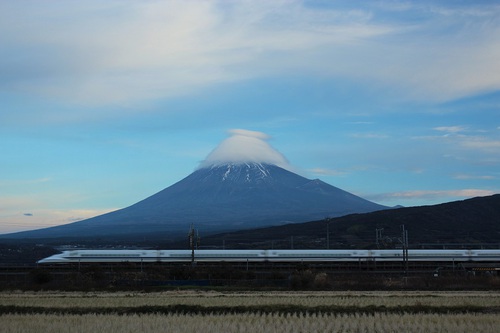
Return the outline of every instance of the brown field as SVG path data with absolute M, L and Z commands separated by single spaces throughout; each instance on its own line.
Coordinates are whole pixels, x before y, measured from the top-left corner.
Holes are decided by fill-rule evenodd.
M 20 292 L 0 292 L 0 332 L 212 332 L 497 332 L 500 325 L 500 292 L 292 292 L 254 292 L 236 293 L 201 291 L 173 291 L 152 293 L 60 292 Z

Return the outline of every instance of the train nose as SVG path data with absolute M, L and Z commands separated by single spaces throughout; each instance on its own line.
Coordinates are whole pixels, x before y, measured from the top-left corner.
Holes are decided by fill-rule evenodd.
M 39 264 L 43 264 L 50 263 L 53 261 L 49 258 L 51 257 L 47 258 L 45 258 L 37 261 L 36 263 Z
M 50 256 L 37 261 L 36 263 L 38 264 L 42 264 L 57 263 L 67 262 L 69 261 L 60 254 L 55 254 L 57 255 Z

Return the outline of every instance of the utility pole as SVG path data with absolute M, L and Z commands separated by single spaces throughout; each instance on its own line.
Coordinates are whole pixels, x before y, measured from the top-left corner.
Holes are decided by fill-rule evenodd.
M 402 245 L 403 253 L 403 262 L 405 275 L 409 274 L 408 273 L 408 232 L 405 228 L 405 225 L 401 225 L 402 233 L 401 241 Z
M 381 247 L 381 243 L 383 238 L 383 232 L 384 228 L 376 228 L 376 244 L 378 249 L 382 248 Z
M 327 217 L 325 218 L 326 224 L 326 237 L 327 249 L 330 249 L 330 236 L 329 227 L 331 220 L 331 218 Z
M 197 230 L 195 230 L 193 224 L 191 224 L 190 229 L 188 234 L 189 246 L 191 250 L 191 262 L 194 267 L 195 264 L 195 248 L 198 249 L 200 242 L 200 238 Z

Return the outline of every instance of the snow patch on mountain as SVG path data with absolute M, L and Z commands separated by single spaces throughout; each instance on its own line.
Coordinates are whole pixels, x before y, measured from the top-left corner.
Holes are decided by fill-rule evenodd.
M 267 165 L 259 163 L 229 163 L 222 165 L 212 165 L 208 168 L 203 169 L 209 169 L 214 174 L 219 175 L 222 182 L 228 181 L 241 180 L 248 183 L 255 181 L 261 181 L 266 178 L 271 177 L 271 173 Z

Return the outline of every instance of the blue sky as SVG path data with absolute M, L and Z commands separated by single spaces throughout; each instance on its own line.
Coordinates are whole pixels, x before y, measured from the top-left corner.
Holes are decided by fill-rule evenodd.
M 267 133 L 270 143 L 303 176 L 319 179 L 381 204 L 410 206 L 438 203 L 500 193 L 500 6 L 491 1 L 113 1 L 6 1 L 0 2 L 0 216 L 0 233 L 38 228 L 72 222 L 133 204 L 187 176 L 235 128 Z

